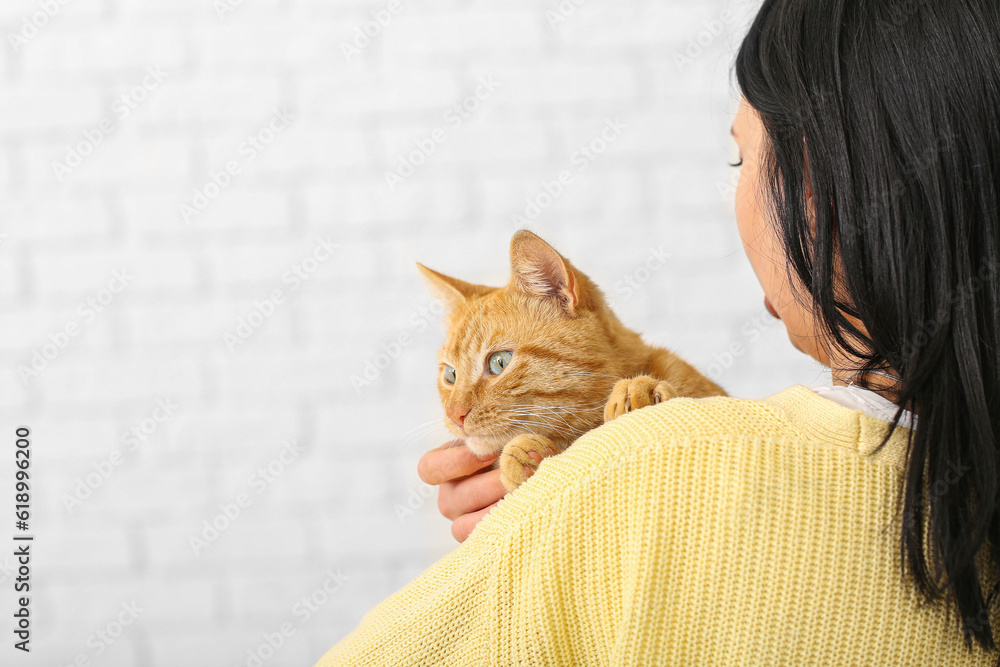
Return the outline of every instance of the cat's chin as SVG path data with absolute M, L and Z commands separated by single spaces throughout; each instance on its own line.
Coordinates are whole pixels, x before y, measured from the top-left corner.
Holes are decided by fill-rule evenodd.
M 465 435 L 464 442 L 469 449 L 480 458 L 483 458 L 494 455 L 499 454 L 509 439 L 505 437 L 494 435 Z

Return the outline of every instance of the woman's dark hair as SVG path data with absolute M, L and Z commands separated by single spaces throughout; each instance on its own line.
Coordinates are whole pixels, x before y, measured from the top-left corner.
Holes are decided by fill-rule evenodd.
M 894 400 L 901 408 L 888 434 L 895 430 L 904 407 L 917 413 L 916 428 L 910 431 L 902 493 L 901 566 L 910 572 L 926 601 L 954 603 L 967 646 L 974 640 L 987 650 L 996 648 L 990 613 L 1000 562 L 1000 4 L 996 0 L 765 0 L 739 51 L 735 67 L 739 86 L 748 104 L 758 112 L 765 128 L 764 179 L 793 275 L 810 294 L 817 317 L 831 343 L 859 360 L 855 383 L 867 387 L 873 370 L 901 378 Z

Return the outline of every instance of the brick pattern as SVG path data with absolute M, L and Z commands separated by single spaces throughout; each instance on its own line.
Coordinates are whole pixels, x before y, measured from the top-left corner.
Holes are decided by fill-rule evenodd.
M 17 422 L 33 426 L 37 544 L 34 651 L 14 664 L 152 667 L 310 664 L 376 604 L 455 546 L 433 496 L 415 474 L 418 456 L 445 436 L 433 378 L 441 327 L 414 260 L 473 281 L 498 284 L 507 279 L 506 250 L 512 231 L 525 224 L 552 242 L 603 287 L 626 322 L 707 370 L 735 395 L 760 398 L 794 383 L 822 383 L 823 371 L 790 347 L 780 326 L 768 318 L 735 230 L 729 126 L 736 105 L 729 76 L 733 52 L 755 6 L 746 0 L 646 3 L 588 1 L 480 3 L 339 0 L 7 0 L 1 5 L 0 114 L 0 420 L 8 437 Z M 351 386 L 370 362 L 376 376 L 364 387 Z M 4 473 L 0 493 L 8 499 L 11 475 Z

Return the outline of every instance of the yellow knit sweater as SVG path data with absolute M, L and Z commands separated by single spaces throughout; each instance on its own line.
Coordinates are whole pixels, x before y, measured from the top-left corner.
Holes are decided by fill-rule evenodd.
M 535 475 L 496 506 L 464 543 L 366 614 L 356 629 L 324 655 L 316 667 L 347 665 L 520 665 L 865 666 L 993 666 L 995 658 L 965 647 L 955 616 L 922 603 L 911 580 L 900 575 L 898 497 L 907 432 L 900 430 L 879 454 L 870 455 L 888 424 L 842 406 L 798 384 L 760 402 L 733 398 L 675 399 L 631 413 L 582 436 L 564 453 L 544 460 Z

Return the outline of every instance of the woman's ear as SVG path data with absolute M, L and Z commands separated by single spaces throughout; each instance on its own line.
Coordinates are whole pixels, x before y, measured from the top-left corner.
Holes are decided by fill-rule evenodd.
M 808 210 L 813 210 L 813 192 L 811 180 L 811 174 L 809 166 L 809 159 L 807 147 L 803 143 L 803 168 L 804 190 Z
M 811 178 L 811 171 L 809 165 L 808 149 L 803 141 L 803 192 L 805 200 L 806 213 L 810 226 L 812 235 L 816 233 L 816 211 Z

